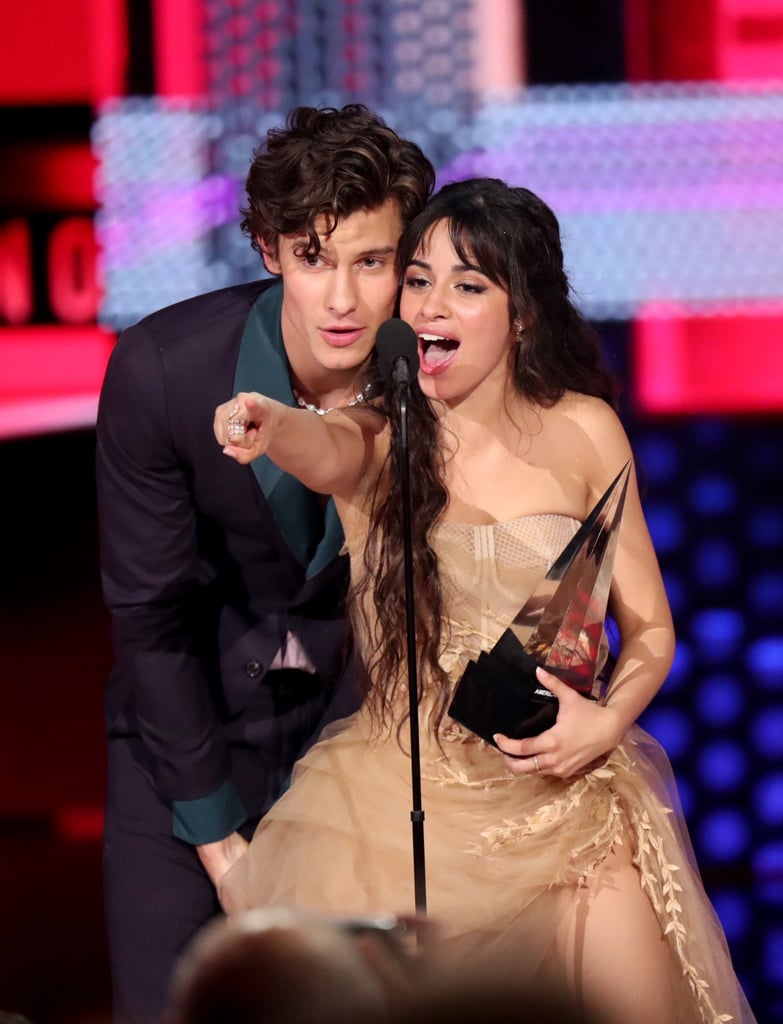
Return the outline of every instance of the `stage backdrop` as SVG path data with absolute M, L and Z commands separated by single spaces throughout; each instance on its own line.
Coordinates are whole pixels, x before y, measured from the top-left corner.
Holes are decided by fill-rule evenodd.
M 680 644 L 672 676 L 644 720 L 672 757 L 701 865 L 759 1019 L 783 1019 L 783 564 L 783 438 L 783 0 L 528 0 L 298 0 L 76 0 L 71 4 L 6 5 L 0 43 L 0 103 L 7 128 L 0 149 L 5 170 L 0 187 L 0 434 L 10 446 L 24 437 L 92 426 L 104 365 L 117 331 L 155 308 L 203 290 L 259 276 L 263 268 L 237 227 L 242 184 L 254 145 L 296 103 L 366 102 L 428 150 L 443 182 L 486 173 L 538 190 L 561 217 L 568 267 L 578 302 L 597 327 L 627 385 L 624 410 L 638 457 L 647 513 L 676 617 Z M 101 821 L 98 804 L 69 797 L 55 811 L 77 834 L 94 836 Z

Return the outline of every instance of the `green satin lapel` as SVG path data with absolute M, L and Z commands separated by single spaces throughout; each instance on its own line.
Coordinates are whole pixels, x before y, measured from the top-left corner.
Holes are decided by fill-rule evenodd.
M 264 455 L 251 464 L 272 513 L 291 551 L 305 568 L 308 579 L 315 575 L 336 557 L 343 543 L 343 532 L 331 497 L 324 510 L 317 496 Z M 252 308 L 246 324 L 240 348 L 234 382 L 234 393 L 241 391 L 258 391 L 291 407 L 296 406 L 291 387 L 289 366 L 281 333 L 282 284 L 277 284 L 262 292 Z

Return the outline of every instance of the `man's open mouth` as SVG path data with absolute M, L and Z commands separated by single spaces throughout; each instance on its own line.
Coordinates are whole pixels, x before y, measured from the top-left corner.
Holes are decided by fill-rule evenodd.
M 336 347 L 341 347 L 349 345 L 357 341 L 362 335 L 364 327 L 334 325 L 319 329 L 323 338 L 330 344 Z

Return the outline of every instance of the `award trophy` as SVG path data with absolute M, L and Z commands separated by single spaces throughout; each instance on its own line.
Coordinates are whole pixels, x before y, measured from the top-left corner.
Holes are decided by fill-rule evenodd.
M 493 734 L 501 733 L 515 739 L 536 735 L 554 725 L 558 710 L 558 699 L 536 679 L 536 667 L 541 666 L 590 700 L 597 669 L 619 529 L 632 464 L 628 461 L 491 651 L 483 652 L 468 665 L 456 689 L 449 710 L 450 716 L 494 746 Z

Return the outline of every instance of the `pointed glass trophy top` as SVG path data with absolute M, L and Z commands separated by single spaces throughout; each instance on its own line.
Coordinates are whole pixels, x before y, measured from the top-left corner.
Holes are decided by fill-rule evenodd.
M 591 691 L 596 674 L 620 525 L 631 469 L 630 460 L 622 469 L 510 625 L 510 630 L 534 659 L 584 695 Z M 519 634 L 527 635 L 532 627 L 532 632 L 524 642 Z
M 508 628 L 490 650 L 469 661 L 450 704 L 449 715 L 491 744 L 497 732 L 515 738 L 537 735 L 555 724 L 559 705 L 554 693 L 540 683 L 535 672 L 540 664 L 589 699 L 596 674 L 620 525 L 631 468 L 629 461 L 615 479 Z

